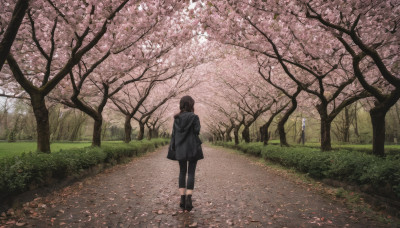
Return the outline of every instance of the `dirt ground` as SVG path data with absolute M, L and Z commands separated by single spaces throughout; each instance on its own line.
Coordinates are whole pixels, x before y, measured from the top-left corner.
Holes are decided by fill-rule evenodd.
M 161 148 L 156 151 L 134 159 L 128 163 L 111 168 L 100 174 L 83 180 L 42 198 L 37 198 L 31 202 L 25 204 L 24 209 L 12 212 L 14 218 L 2 221 L 0 227 L 24 226 L 31 227 L 169 227 L 317 227 L 383 227 L 387 225 L 371 219 L 363 214 L 353 212 L 340 203 L 323 196 L 304 185 L 300 185 L 291 180 L 278 175 L 267 167 L 262 166 L 239 154 L 232 153 L 220 148 L 205 146 L 203 147 L 205 159 L 199 161 L 197 166 L 193 202 L 194 209 L 190 212 L 183 213 L 179 211 L 178 175 L 179 171 L 177 162 L 166 159 L 167 151 L 166 147 Z

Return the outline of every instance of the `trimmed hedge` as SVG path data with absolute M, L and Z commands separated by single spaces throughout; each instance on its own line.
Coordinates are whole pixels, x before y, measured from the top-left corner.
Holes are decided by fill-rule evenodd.
M 119 163 L 125 158 L 134 156 L 151 151 L 158 147 L 169 143 L 169 139 L 154 139 L 152 140 L 134 141 L 128 144 L 112 142 L 106 144 L 100 148 L 96 147 L 89 147 L 77 149 L 70 149 L 48 154 L 38 153 L 27 153 L 13 157 L 0 159 L 0 190 L 1 200 L 9 196 L 18 194 L 28 190 L 48 184 L 48 179 L 60 180 L 68 176 L 78 174 L 82 171 L 104 163 L 108 163 L 112 165 Z
M 239 150 L 245 153 L 260 157 L 280 164 L 284 166 L 293 168 L 301 172 L 307 173 L 310 177 L 321 179 L 326 178 L 338 180 L 363 186 L 368 186 L 374 190 L 372 192 L 392 198 L 400 199 L 400 155 L 389 155 L 385 159 L 361 152 L 344 150 L 338 150 L 326 152 L 322 152 L 317 148 L 295 147 L 282 147 L 274 145 L 263 146 L 263 143 L 243 143 L 236 145 L 230 142 L 216 142 L 215 145 L 217 145 Z
M 372 145 L 350 144 L 346 144 L 343 143 L 339 144 L 332 144 L 333 150 L 337 150 L 342 151 L 342 150 L 360 152 L 369 154 L 373 155 L 372 149 Z M 385 145 L 385 154 L 388 155 L 393 155 L 400 154 L 400 146 L 398 145 Z M 301 146 L 303 147 L 307 147 L 311 148 L 320 149 L 320 143 L 307 143 Z M 275 144 L 279 146 L 279 143 Z

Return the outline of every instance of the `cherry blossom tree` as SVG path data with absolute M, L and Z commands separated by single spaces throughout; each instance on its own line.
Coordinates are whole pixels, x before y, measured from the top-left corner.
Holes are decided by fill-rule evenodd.
M 280 138 L 280 145 L 283 146 L 289 146 L 288 142 L 287 144 L 286 133 L 284 127 L 285 124 L 289 118 L 292 113 L 296 110 L 298 102 L 297 103 L 297 98 L 301 91 L 302 91 L 302 87 L 297 85 L 297 89 L 295 86 L 289 85 L 289 88 L 284 88 L 272 81 L 271 74 L 271 67 L 268 72 L 268 76 L 264 75 L 260 66 L 259 71 L 260 75 L 270 84 L 281 92 L 290 99 L 291 106 L 288 108 L 280 119 L 277 126 L 279 132 Z M 290 87 L 294 87 L 296 88 L 295 92 L 290 93 Z
M 219 121 L 215 116 L 212 116 L 206 119 L 206 127 L 208 128 L 208 132 L 213 136 L 213 141 L 222 141 L 224 140 L 226 135 L 226 131 L 224 129 L 223 122 Z
M 22 24 L 18 38 L 18 42 L 13 45 L 13 49 L 7 57 L 7 61 L 12 73 L 14 82 L 16 82 L 29 94 L 37 121 L 38 139 L 38 151 L 49 152 L 48 113 L 45 102 L 45 98 L 73 69 L 80 61 L 89 55 L 96 59 L 96 54 L 100 60 L 112 46 L 114 54 L 127 50 L 151 30 L 160 22 L 166 22 L 179 24 L 180 19 L 171 16 L 179 13 L 187 3 L 171 1 L 166 2 L 152 1 L 103 1 L 99 3 L 94 1 L 81 2 L 77 1 L 65 3 L 55 2 L 48 0 L 32 2 L 27 12 L 27 16 Z M 163 38 L 166 34 L 160 29 L 153 33 L 152 37 L 146 41 L 150 42 Z M 167 27 L 169 31 L 177 32 L 176 27 Z M 189 31 L 180 31 L 182 35 L 189 36 Z M 21 59 L 20 63 L 15 59 Z
M 288 103 L 284 103 L 276 106 L 275 109 L 270 108 L 270 116 L 269 116 L 267 121 L 260 127 L 260 133 L 261 137 L 260 139 L 263 143 L 264 145 L 268 145 L 268 142 L 270 138 L 269 128 L 271 125 L 275 117 L 279 115 L 280 113 L 286 109 L 289 104 L 289 101 Z M 283 133 L 285 133 L 284 129 L 283 128 Z
M 139 131 L 137 139 L 141 141 L 144 137 L 145 126 L 148 125 L 151 118 L 155 119 L 154 114 L 164 106 L 170 99 L 175 97 L 180 94 L 186 92 L 198 84 L 197 80 L 192 80 L 191 75 L 186 73 L 183 69 L 180 69 L 181 75 L 163 84 L 158 84 L 158 89 L 157 87 L 153 89 L 152 86 L 146 88 L 145 92 L 149 93 L 152 88 L 153 94 L 141 101 L 140 99 L 136 100 L 136 107 L 131 106 L 136 112 L 132 117 L 139 125 Z M 138 90 L 139 97 L 143 97 L 140 92 Z M 138 105 L 140 101 L 142 105 Z M 121 113 L 123 111 L 120 109 Z M 154 92 L 157 91 L 157 93 Z
M 163 91 L 159 87 L 157 90 L 157 85 L 160 86 L 159 83 L 164 82 L 176 76 L 178 76 L 174 74 L 166 78 L 160 79 L 154 79 L 149 82 L 134 83 L 126 88 L 122 91 L 122 95 L 118 98 L 114 98 L 113 101 L 118 110 L 125 115 L 125 122 L 124 126 L 125 130 L 125 142 L 128 143 L 131 141 L 131 136 L 132 128 L 131 121 L 133 117 L 139 124 L 139 133 L 138 138 L 139 140 L 143 139 L 145 127 L 154 112 L 155 112 L 170 99 L 174 97 L 180 93 L 178 88 L 183 85 L 174 84 L 167 92 L 162 93 L 164 96 L 158 100 L 153 98 L 153 106 L 149 108 L 149 105 L 145 106 L 145 102 L 149 97 L 154 90 Z M 135 115 L 140 116 L 135 118 Z
M 37 125 L 37 145 L 38 151 L 45 152 L 50 152 L 50 138 L 48 112 L 45 101 L 45 98 L 82 58 L 86 54 L 94 47 L 95 47 L 107 32 L 110 23 L 121 9 L 129 2 L 126 0 L 116 4 L 108 3 L 105 8 L 95 6 L 89 3 L 85 4 L 74 4 L 73 8 L 62 4 L 57 5 L 50 1 L 38 1 L 32 2 L 22 25 L 18 37 L 18 41 L 14 45 L 7 57 L 7 62 L 13 77 L 13 83 L 17 82 L 29 95 L 36 119 Z
M 262 114 L 271 109 L 271 108 L 276 102 L 275 98 L 269 95 L 262 87 L 248 88 L 242 92 L 239 85 L 233 85 L 226 82 L 227 87 L 237 93 L 239 97 L 237 104 L 238 108 L 240 112 L 241 120 L 238 120 L 238 122 L 243 124 L 244 128 L 242 132 L 242 137 L 246 143 L 250 143 L 250 136 L 249 131 L 250 127 Z M 246 82 L 246 88 L 248 85 Z
M 222 42 L 244 48 L 258 54 L 264 58 L 261 62 L 272 59 L 282 68 L 286 75 L 284 80 L 292 80 L 304 91 L 316 97 L 315 106 L 320 114 L 321 122 L 321 150 L 331 150 L 330 126 L 333 119 L 346 106 L 369 95 L 363 92 L 355 81 L 355 76 L 348 70 L 349 60 L 338 42 L 331 42 L 328 47 L 325 42 L 330 36 L 320 27 L 305 23 L 303 18 L 296 17 L 291 10 L 298 10 L 293 2 L 257 1 L 249 3 L 243 1 L 211 2 L 207 10 L 214 16 L 201 19 L 206 23 L 205 29 L 211 37 Z M 268 68 L 268 65 L 260 65 L 264 68 Z M 290 6 L 283 8 L 283 4 Z
M 339 1 L 330 2 L 316 1 L 301 1 L 304 7 L 303 14 L 314 22 L 318 22 L 323 27 L 332 35 L 332 38 L 339 41 L 350 55 L 352 68 L 354 74 L 364 89 L 370 93 L 376 100 L 373 108 L 371 108 L 370 113 L 373 129 L 373 153 L 380 156 L 384 156 L 385 126 L 385 117 L 390 108 L 397 102 L 400 97 L 400 80 L 399 76 L 400 66 L 400 61 L 398 53 L 400 45 L 399 40 L 400 34 L 399 29 L 400 3 L 396 1 L 370 1 L 366 2 L 356 1 L 339 2 Z
M 183 93 L 192 95 L 196 101 L 196 112 L 206 120 L 206 128 L 219 140 L 232 141 L 231 132 L 237 145 L 240 131 L 245 142 L 251 141 L 250 130 L 261 119 L 265 121 L 260 128 L 261 140 L 267 145 L 270 125 L 276 120 L 282 147 L 287 145 L 285 125 L 298 106 L 312 107 L 320 121 L 321 150 L 331 150 L 331 124 L 341 111 L 348 114 L 350 105 L 362 99 L 368 102 L 375 100 L 369 111 L 373 128 L 373 150 L 376 155 L 384 156 L 385 124 L 386 113 L 400 98 L 399 20 L 400 2 L 393 0 L 383 1 L 263 0 L 192 1 L 126 0 L 85 1 L 21 0 L 5 0 L 0 3 L 0 96 L 29 100 L 36 118 L 38 151 L 50 152 L 49 102 L 57 101 L 86 113 L 94 120 L 92 145 L 100 146 L 104 111 L 108 105 L 125 116 L 125 142 L 131 142 L 132 127 L 131 120 L 135 119 L 139 126 L 139 139 L 143 138 L 146 125 L 151 136 L 172 123 L 171 113 L 176 107 L 174 98 Z M 345 122 L 343 129 L 348 131 L 349 123 Z
M 142 116 L 136 118 L 139 124 L 139 139 L 142 139 L 144 135 L 144 128 L 148 120 L 150 120 L 151 116 L 158 108 L 166 103 L 169 99 L 173 98 L 195 86 L 199 83 L 197 79 L 192 79 L 194 68 L 203 61 L 200 52 L 197 52 L 187 46 L 191 46 L 197 42 L 193 40 L 178 47 L 177 47 L 168 54 L 168 56 L 163 56 L 162 61 L 156 61 L 157 65 L 156 69 L 146 72 L 150 75 L 146 79 L 128 86 L 123 89 L 113 100 L 113 102 L 119 111 L 125 115 L 125 143 L 131 142 L 131 131 L 132 133 L 131 119 L 140 114 Z M 158 96 L 152 95 L 154 90 L 159 91 Z M 150 104 L 154 106 L 149 108 Z
M 234 106 L 236 106 L 232 102 L 224 97 L 220 97 L 222 98 L 218 98 L 217 102 L 209 102 L 207 105 L 212 109 L 213 115 L 209 115 L 205 121 L 208 130 L 217 140 L 220 138 L 225 141 L 230 142 L 232 141 L 231 133 L 235 126 L 235 118 L 237 111 Z
M 169 105 L 168 103 L 164 105 L 163 106 L 163 107 L 158 108 L 146 124 L 148 131 L 147 139 L 151 140 L 153 138 L 158 138 L 160 129 L 168 120 L 167 116 L 164 114 L 166 114 L 168 109 L 169 109 Z
M 246 142 L 250 142 L 250 126 L 261 116 L 270 109 L 276 103 L 275 96 L 278 97 L 273 87 L 266 83 L 262 78 L 258 76 L 258 67 L 254 57 L 249 56 L 242 50 L 225 46 L 233 51 L 228 51 L 225 56 L 218 60 L 215 60 L 211 67 L 214 69 L 213 76 L 217 83 L 212 90 L 213 94 L 209 99 L 208 103 L 218 114 L 213 116 L 217 119 L 212 121 L 214 124 L 213 131 L 219 138 L 231 140 L 230 134 L 232 130 L 235 137 L 235 143 L 239 143 L 239 131 L 243 125 L 242 137 Z

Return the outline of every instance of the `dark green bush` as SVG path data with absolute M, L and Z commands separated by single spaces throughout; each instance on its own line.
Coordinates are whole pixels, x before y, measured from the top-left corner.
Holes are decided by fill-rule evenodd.
M 360 185 L 369 184 L 375 189 L 379 189 L 385 186 L 390 186 L 394 194 L 400 199 L 400 162 L 399 155 L 390 155 L 385 158 L 382 158 L 358 151 L 341 150 L 337 150 L 326 152 L 321 152 L 318 148 L 302 147 L 282 147 L 274 145 L 263 146 L 261 143 L 242 143 L 236 146 L 232 143 L 222 142 L 216 142 L 215 145 L 236 149 L 248 154 L 259 156 L 287 167 L 292 167 L 301 172 L 306 173 L 312 177 L 317 178 L 327 178 L 339 180 Z
M 73 174 L 77 174 L 81 171 L 92 167 L 102 163 L 110 163 L 115 164 L 121 161 L 125 158 L 135 156 L 153 150 L 157 147 L 169 143 L 169 139 L 154 139 L 152 140 L 134 141 L 128 144 L 122 143 L 108 143 L 100 148 L 96 147 L 90 147 L 78 149 L 73 149 L 63 150 L 49 154 L 37 153 L 26 153 L 19 156 L 11 157 L 0 159 L 0 200 L 8 196 L 17 194 L 27 190 L 33 186 L 41 186 L 46 185 L 46 180 L 50 178 L 55 179 L 62 179 Z

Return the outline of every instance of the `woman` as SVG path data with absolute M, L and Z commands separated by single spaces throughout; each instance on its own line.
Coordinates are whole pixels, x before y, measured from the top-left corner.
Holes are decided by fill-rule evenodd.
M 192 197 L 194 185 L 195 172 L 197 161 L 204 158 L 199 137 L 200 125 L 199 117 L 194 114 L 194 104 L 195 102 L 191 96 L 183 96 L 180 101 L 180 112 L 174 116 L 174 121 L 171 140 L 167 158 L 173 160 L 178 160 L 180 168 L 179 179 L 179 191 L 181 196 L 180 207 L 184 210 L 191 211 L 193 207 L 192 204 Z M 187 183 L 186 182 L 186 173 L 188 174 Z

